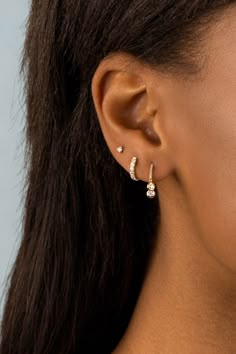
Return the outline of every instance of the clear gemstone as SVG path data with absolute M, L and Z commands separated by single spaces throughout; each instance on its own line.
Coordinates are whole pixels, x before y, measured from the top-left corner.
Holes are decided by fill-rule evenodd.
M 121 146 L 117 148 L 117 150 L 119 153 L 123 152 L 123 147 Z
M 155 191 L 149 190 L 148 189 L 147 193 L 146 193 L 149 198 L 154 198 L 156 194 Z
M 148 182 L 147 188 L 152 191 L 156 190 L 155 189 L 155 184 L 151 182 L 149 184 Z

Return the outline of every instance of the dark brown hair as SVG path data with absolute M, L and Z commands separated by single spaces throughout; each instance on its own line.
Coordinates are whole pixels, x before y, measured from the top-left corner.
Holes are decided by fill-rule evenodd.
M 134 183 L 112 156 L 102 135 L 91 95 L 91 81 L 99 62 L 106 56 L 119 51 L 126 52 L 146 63 L 160 68 L 193 75 L 198 68 L 195 52 L 198 29 L 206 25 L 217 10 L 234 1 L 214 0 L 33 0 L 28 21 L 22 64 L 22 73 L 25 80 L 26 105 L 27 171 L 25 207 L 22 241 L 9 278 L 10 282 L 5 304 L 1 332 L 0 354 L 58 354 L 109 353 L 114 349 L 126 328 L 133 310 L 143 281 L 159 220 L 158 199 L 150 200 L 145 195 L 146 184 L 141 181 Z

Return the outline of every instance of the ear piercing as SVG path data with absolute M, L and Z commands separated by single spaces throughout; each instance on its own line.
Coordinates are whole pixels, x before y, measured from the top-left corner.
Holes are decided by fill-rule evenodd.
M 153 171 L 154 165 L 155 164 L 151 163 L 149 173 L 149 181 L 147 185 L 147 191 L 146 193 L 147 197 L 152 199 L 153 198 L 156 196 L 156 190 L 155 192 L 156 187 L 155 183 L 153 181 Z M 139 180 L 136 176 L 135 170 L 137 162 L 137 157 L 135 156 L 133 157 L 132 158 L 130 164 L 130 175 L 131 179 L 135 181 L 139 181 Z M 124 151 L 124 147 L 123 146 L 119 146 L 116 150 L 120 153 L 121 153 Z
M 121 153 L 124 151 L 124 147 L 123 146 L 119 146 L 118 148 L 117 146 L 117 150 L 120 154 Z
M 138 180 L 135 174 L 135 168 L 137 160 L 137 157 L 133 157 L 131 160 L 130 167 L 130 173 L 131 179 L 136 180 L 134 181 L 138 181 Z
M 154 198 L 156 194 L 155 191 L 155 185 L 152 180 L 153 169 L 154 165 L 155 164 L 151 163 L 149 174 L 149 184 L 148 182 L 147 186 L 148 192 L 147 190 L 146 195 L 150 198 Z
M 133 180 L 138 181 L 138 180 L 135 175 L 135 167 L 137 160 L 137 158 L 135 157 L 133 157 L 130 164 L 130 175 Z M 118 146 L 116 150 L 120 153 L 122 153 L 124 151 L 124 147 L 122 146 Z

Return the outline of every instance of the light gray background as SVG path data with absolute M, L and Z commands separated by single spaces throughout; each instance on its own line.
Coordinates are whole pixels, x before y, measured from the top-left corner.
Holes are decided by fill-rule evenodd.
M 14 260 L 19 243 L 20 235 L 20 222 L 22 210 L 22 184 L 24 174 L 23 167 L 23 136 L 22 132 L 23 126 L 24 114 L 22 94 L 22 85 L 19 74 L 19 66 L 22 47 L 24 38 L 26 18 L 28 14 L 28 0 L 0 0 L 0 318 L 2 315 L 4 287 L 6 283 L 6 277 Z

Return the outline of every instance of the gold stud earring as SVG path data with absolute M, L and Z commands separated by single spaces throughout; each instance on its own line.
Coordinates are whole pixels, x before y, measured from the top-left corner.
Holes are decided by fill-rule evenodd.
M 135 168 L 137 160 L 137 157 L 133 157 L 131 160 L 130 167 L 130 173 L 131 179 L 136 180 L 134 181 L 138 181 L 138 180 L 135 174 Z
M 155 185 L 152 180 L 153 169 L 154 165 L 155 164 L 151 163 L 149 174 L 149 181 L 147 185 L 147 187 L 148 191 L 146 193 L 147 197 L 152 198 L 154 198 L 156 194 L 155 189 Z
M 120 153 L 122 153 L 124 151 L 124 147 L 123 146 L 119 146 L 119 148 L 118 146 L 116 150 Z

